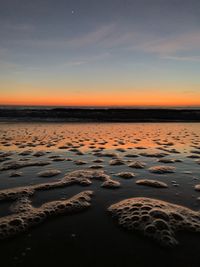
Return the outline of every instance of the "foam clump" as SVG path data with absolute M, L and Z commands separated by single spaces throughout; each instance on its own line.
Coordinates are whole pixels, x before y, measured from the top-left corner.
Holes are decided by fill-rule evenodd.
M 28 211 L 32 209 L 31 201 L 29 197 L 30 196 L 24 196 L 19 198 L 10 206 L 10 210 L 14 213 L 17 213 L 24 212 Z
M 33 156 L 36 157 L 40 157 L 45 155 L 47 153 L 44 151 L 38 151 L 34 153 Z
M 6 157 L 12 156 L 13 154 L 13 152 L 9 151 L 5 152 L 1 151 L 0 154 L 0 159 Z
M 55 176 L 61 173 L 61 171 L 56 169 L 48 169 L 50 170 L 45 170 L 38 173 L 38 176 L 41 177 L 50 177 Z
M 152 173 L 162 174 L 167 173 L 174 173 L 175 171 L 175 167 L 167 166 L 160 165 L 158 166 L 154 166 L 149 168 L 149 171 Z
M 78 170 L 67 173 L 62 179 L 54 182 L 42 183 L 25 187 L 21 187 L 8 189 L 0 190 L 0 200 L 12 199 L 16 199 L 25 195 L 32 195 L 36 192 L 34 191 L 47 190 L 57 188 L 65 187 L 70 185 L 77 184 L 82 186 L 86 186 L 91 184 L 93 179 L 95 180 L 99 180 L 103 182 L 102 187 L 115 188 L 119 187 L 120 183 L 116 181 L 112 180 L 110 176 L 106 174 L 103 170 L 89 170 L 85 169 L 87 170 Z
M 121 173 L 117 173 L 117 177 L 118 176 L 125 179 L 129 179 L 135 177 L 135 174 L 132 172 L 119 172 Z
M 14 200 L 21 197 L 29 195 L 28 196 L 35 194 L 34 193 L 34 188 L 32 186 L 28 186 L 26 187 L 20 187 L 8 189 L 1 190 L 0 193 L 0 200 L 9 199 Z
M 115 159 L 111 159 L 113 160 L 109 161 L 109 165 L 115 166 L 116 165 L 124 165 L 124 161 L 121 159 L 117 158 Z
M 104 165 L 91 165 L 87 168 L 94 169 L 100 169 L 104 168 Z
M 26 150 L 22 151 L 18 154 L 21 156 L 27 156 L 32 154 L 34 152 L 31 150 Z
M 2 152 L 0 155 L 0 162 L 2 162 L 7 161 L 13 159 L 9 156 L 12 156 L 12 152 Z
M 108 179 L 102 183 L 101 186 L 101 187 L 110 188 L 119 188 L 120 186 L 120 182 L 112 180 L 113 179 Z
M 43 166 L 47 165 L 51 163 L 50 161 L 35 161 L 29 160 L 27 161 L 15 161 L 7 162 L 1 165 L 0 170 L 1 171 L 15 169 L 19 169 L 24 167 L 37 166 Z
M 57 162 L 65 161 L 66 159 L 63 157 L 55 157 L 57 158 L 53 158 L 52 161 Z
M 200 191 L 200 184 L 196 184 L 198 185 L 195 185 L 195 189 L 196 191 Z
M 95 163 L 100 163 L 104 162 L 104 160 L 99 158 L 100 159 L 96 159 L 92 161 Z
M 136 184 L 141 185 L 153 187 L 160 188 L 166 188 L 169 186 L 165 183 L 157 180 L 147 179 L 139 179 L 141 180 L 137 180 L 136 183 Z
M 16 171 L 12 171 L 14 172 L 11 172 L 9 176 L 12 177 L 18 177 L 22 176 L 22 172 Z
M 164 152 L 162 153 L 157 152 L 153 153 L 144 152 L 139 154 L 144 157 L 150 157 L 161 158 L 169 155 L 169 154 Z
M 34 208 L 32 205 L 31 208 L 21 212 L 11 215 L 0 218 L 0 239 L 5 239 L 26 231 L 31 228 L 42 223 L 50 217 L 62 214 L 69 214 L 82 211 L 90 206 L 91 197 L 93 193 L 92 191 L 85 191 L 76 195 L 69 199 L 56 201 L 48 202 L 44 204 L 38 208 Z
M 82 165 L 87 164 L 87 161 L 79 160 L 77 160 L 73 162 L 77 165 Z
M 135 161 L 131 162 L 128 166 L 132 168 L 138 169 L 142 169 L 145 168 L 146 164 L 146 163 L 139 161 Z
M 175 163 L 179 161 L 175 159 L 162 158 L 157 161 L 163 163 L 169 164 L 167 163 Z
M 131 198 L 119 202 L 110 206 L 108 210 L 117 220 L 118 224 L 128 230 L 133 231 L 138 231 L 147 236 L 157 241 L 161 245 L 167 247 L 173 247 L 178 244 L 178 242 L 175 237 L 175 232 L 182 230 L 185 230 L 195 232 L 200 232 L 200 213 L 185 207 L 169 203 L 164 201 L 148 198 Z
M 111 188 L 115 188 L 120 186 L 120 183 L 116 181 L 112 180 L 110 176 L 106 174 L 103 170 L 76 170 L 78 171 L 74 171 L 66 175 L 64 178 L 65 181 L 70 181 L 81 184 L 86 181 L 87 182 L 91 183 L 91 180 L 96 179 L 94 180 L 99 180 L 103 182 L 101 186 L 104 187 Z

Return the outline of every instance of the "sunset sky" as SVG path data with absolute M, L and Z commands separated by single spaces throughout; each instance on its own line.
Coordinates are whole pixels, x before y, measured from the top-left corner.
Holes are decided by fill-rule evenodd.
M 23 105 L 76 105 L 81 106 L 130 105 L 185 105 L 200 105 L 200 0 L 31 0 L 0 0 L 0 104 Z

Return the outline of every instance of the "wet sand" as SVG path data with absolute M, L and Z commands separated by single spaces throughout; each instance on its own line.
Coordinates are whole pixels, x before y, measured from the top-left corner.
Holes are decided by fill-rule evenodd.
M 75 123 L 1 123 L 0 128 L 0 223 L 5 218 L 12 219 L 21 216 L 30 216 L 30 212 L 16 208 L 16 202 L 25 198 L 29 200 L 34 211 L 41 212 L 41 207 L 51 206 L 51 202 L 67 200 L 84 191 L 92 190 L 91 205 L 85 210 L 70 214 L 57 211 L 55 215 L 50 217 L 33 227 L 15 233 L 15 229 L 10 229 L 14 235 L 4 235 L 0 241 L 1 259 L 3 266 L 37 266 L 65 264 L 69 266 L 161 266 L 199 266 L 199 257 L 200 249 L 199 245 L 200 235 L 196 230 L 200 217 L 199 210 L 200 206 L 198 186 L 200 182 L 199 166 L 200 152 L 200 123 L 121 123 L 112 124 L 91 123 L 87 124 Z M 108 211 L 110 206 L 124 200 L 138 197 L 161 200 L 188 208 L 197 215 L 194 231 L 186 227 L 177 231 L 175 237 L 178 243 L 171 247 L 166 247 L 137 229 L 130 230 L 122 228 Z M 153 180 L 167 185 L 163 187 L 153 187 Z M 150 187 L 147 181 L 144 186 L 136 182 L 140 180 L 151 180 Z M 28 192 L 20 191 L 19 187 L 25 188 Z M 5 194 L 6 190 L 11 190 L 11 194 Z M 103 186 L 104 182 L 109 182 L 107 187 Z M 22 207 L 27 203 L 22 201 Z

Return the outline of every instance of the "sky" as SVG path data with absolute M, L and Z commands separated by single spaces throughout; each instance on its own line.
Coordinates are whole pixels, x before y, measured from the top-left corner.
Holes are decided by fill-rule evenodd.
M 194 0 L 42 0 L 0 0 L 0 104 L 19 105 L 112 106 L 155 106 L 200 106 L 200 0 Z

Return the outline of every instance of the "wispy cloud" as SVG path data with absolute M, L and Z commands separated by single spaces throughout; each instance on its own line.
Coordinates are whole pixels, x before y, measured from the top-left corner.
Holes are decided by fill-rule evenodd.
M 133 30 L 125 30 L 119 27 L 115 24 L 105 26 L 101 27 L 92 32 L 75 39 L 70 40 L 66 42 L 67 45 L 71 45 L 74 47 L 80 47 L 87 46 L 98 45 L 103 48 L 118 48 L 126 50 L 139 51 L 143 52 L 157 55 L 161 58 L 166 59 L 178 60 L 187 61 L 200 61 L 200 56 L 194 56 L 194 51 L 200 53 L 200 31 L 189 33 L 184 33 L 174 36 L 169 36 L 162 38 L 159 36 L 155 36 L 138 32 Z M 184 57 L 184 53 L 190 54 Z M 180 56 L 180 53 L 183 53 L 183 56 Z
M 108 59 L 110 57 L 110 53 L 107 52 L 107 53 L 98 54 L 98 55 L 89 56 L 89 55 L 86 57 L 80 57 L 80 58 L 69 61 L 61 65 L 64 66 L 78 66 L 86 64 L 93 63 L 104 60 L 104 59 Z
M 99 43 L 108 38 L 109 38 L 110 35 L 110 33 L 111 35 L 115 28 L 115 24 L 107 24 L 109 25 L 104 25 L 99 27 L 93 31 L 90 32 L 69 40 L 67 40 L 64 42 L 68 45 L 75 47 L 79 47 L 88 46 Z
M 200 56 L 165 56 L 161 58 L 166 59 L 180 61 L 187 61 L 196 62 L 200 62 Z
M 29 32 L 35 30 L 35 26 L 33 24 L 23 23 L 12 23 L 11 21 L 7 20 L 2 20 L 1 18 L 0 23 L 1 27 L 1 31 L 10 31 L 12 34 L 12 32 L 23 33 L 23 32 L 26 33 L 31 33 Z
M 199 62 L 200 60 L 200 31 L 182 33 L 178 35 L 170 35 L 163 37 L 158 33 L 156 34 L 141 32 L 137 29 L 126 28 L 114 22 L 113 23 L 101 25 L 86 33 L 80 33 L 71 37 L 64 36 L 57 38 L 52 36 L 48 39 L 36 38 L 30 38 L 30 35 L 24 35 L 19 38 L 12 41 L 13 46 L 20 47 L 25 47 L 25 51 L 30 48 L 41 49 L 47 49 L 51 50 L 58 49 L 68 52 L 68 48 L 75 53 L 77 49 L 81 53 L 85 50 L 95 49 L 100 55 L 83 58 L 81 56 L 77 59 L 69 61 L 68 65 L 72 65 L 76 66 L 99 60 L 105 57 L 104 52 L 114 48 L 123 51 L 128 51 L 131 53 L 147 53 L 151 55 L 154 55 L 164 60 L 190 61 Z M 8 24 L 7 27 L 17 31 L 28 32 L 35 29 L 32 25 L 18 24 L 16 25 Z
M 22 44 L 23 46 L 30 47 L 36 47 L 40 48 L 44 47 L 49 48 L 70 48 L 79 49 L 85 47 L 89 47 L 94 46 L 104 41 L 109 38 L 109 36 L 113 33 L 115 28 L 115 24 L 110 24 L 102 25 L 90 31 L 83 34 L 79 33 L 73 37 L 69 37 L 65 36 L 59 37 L 51 36 L 48 38 L 43 38 L 35 36 L 36 37 L 32 38 L 31 39 L 29 35 L 18 38 L 15 35 L 15 40 L 14 38 L 13 43 L 14 45 L 18 45 Z M 26 29 L 26 25 L 16 25 L 17 30 L 18 29 Z M 14 30 L 14 26 L 8 26 L 13 28 Z M 27 25 L 27 29 L 28 31 L 28 27 Z
M 158 38 L 152 41 L 148 41 L 144 44 L 140 44 L 142 45 L 137 48 L 139 49 L 149 53 L 158 54 L 161 58 L 166 59 L 178 60 L 187 61 L 198 61 L 200 60 L 200 56 L 195 56 L 193 55 L 194 51 L 200 53 L 200 31 L 197 32 L 181 34 L 177 36 L 164 38 L 160 39 Z M 192 55 L 190 56 L 181 56 L 177 54 L 180 53 L 189 53 Z

